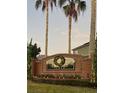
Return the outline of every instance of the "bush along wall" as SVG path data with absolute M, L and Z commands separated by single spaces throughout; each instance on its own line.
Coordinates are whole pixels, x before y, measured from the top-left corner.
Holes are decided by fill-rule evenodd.
M 96 83 L 91 83 L 90 80 L 85 80 L 80 78 L 82 77 L 79 75 L 70 75 L 62 74 L 64 75 L 58 74 L 59 75 L 47 74 L 40 74 L 42 75 L 35 76 L 33 79 L 34 82 L 41 83 L 47 83 L 51 84 L 64 85 L 78 86 L 87 87 L 94 87 L 92 88 L 96 87 L 95 88 L 97 87 Z
M 56 74 L 58 75 L 50 74 L 40 74 L 42 75 L 38 75 L 35 77 L 42 79 L 81 79 L 81 76 L 77 74 L 73 74 L 75 75 L 71 74 L 67 75 L 69 74 Z

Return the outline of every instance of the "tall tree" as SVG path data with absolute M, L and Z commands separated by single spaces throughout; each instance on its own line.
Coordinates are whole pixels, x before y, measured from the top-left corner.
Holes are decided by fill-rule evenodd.
M 68 30 L 68 53 L 71 54 L 71 38 L 72 24 L 72 17 L 75 21 L 76 22 L 78 18 L 78 14 L 79 16 L 80 12 L 83 12 L 86 8 L 86 2 L 81 0 L 59 0 L 59 3 L 60 7 L 63 7 L 64 12 L 66 16 L 67 17 L 68 17 L 69 30 L 68 28 L 69 32 Z
M 34 44 L 32 44 L 32 38 L 29 44 L 27 44 L 27 78 L 30 79 L 31 77 L 31 69 L 32 69 L 31 65 L 31 61 L 32 59 L 36 59 L 36 57 L 39 53 L 40 55 L 41 50 L 39 46 L 38 48 L 36 43 Z
M 49 19 L 48 21 L 49 13 L 49 6 L 50 4 L 52 10 L 53 8 L 53 3 L 56 7 L 56 0 L 36 0 L 35 7 L 37 9 L 42 6 L 42 11 L 45 11 L 46 12 L 46 16 L 45 20 L 46 22 L 45 35 L 45 56 L 49 55 L 48 54 L 48 25 L 49 21 L 48 23 Z
M 95 83 L 95 77 L 94 79 L 95 75 L 94 67 L 95 55 L 96 50 L 95 52 L 96 46 L 96 39 L 95 41 L 96 37 L 96 0 L 91 0 L 91 26 L 90 39 L 89 52 L 89 57 L 91 58 L 92 66 L 92 76 L 91 81 L 93 82 L 94 81 Z

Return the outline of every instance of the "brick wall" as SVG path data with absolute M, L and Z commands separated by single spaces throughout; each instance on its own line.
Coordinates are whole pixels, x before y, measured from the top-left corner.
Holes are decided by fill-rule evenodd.
M 82 78 L 87 79 L 89 79 L 91 74 L 91 59 L 89 59 L 87 55 L 87 57 L 80 56 L 82 55 L 70 54 L 57 54 L 55 55 L 49 56 L 45 58 L 44 58 L 41 60 L 32 60 L 32 73 L 34 76 L 42 74 L 79 74 Z M 46 65 L 46 61 L 55 57 L 56 56 L 60 55 L 59 56 L 61 55 L 68 58 L 72 58 L 74 59 L 76 63 L 75 64 L 75 69 L 73 70 L 48 70 Z

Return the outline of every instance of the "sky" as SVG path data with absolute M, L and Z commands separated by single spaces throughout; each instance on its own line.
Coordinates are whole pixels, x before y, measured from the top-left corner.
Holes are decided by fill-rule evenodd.
M 49 22 L 48 45 L 48 55 L 51 55 L 59 53 L 67 53 L 68 51 L 68 19 L 65 15 L 63 11 L 63 10 L 58 7 L 54 7 L 53 12 L 49 7 Z M 42 10 L 40 7 L 37 11 L 35 8 L 35 0 L 27 0 L 27 38 L 28 42 L 27 40 L 28 43 L 32 37 L 33 40 L 33 43 L 37 43 L 39 45 L 37 46 L 41 48 L 41 54 L 44 54 L 45 50 L 45 12 L 42 12 Z M 72 49 L 81 45 L 89 41 L 90 32 L 90 28 L 91 12 L 91 4 L 90 0 L 86 0 L 86 8 L 85 12 L 78 17 L 78 22 L 72 21 L 72 44 L 71 42 Z

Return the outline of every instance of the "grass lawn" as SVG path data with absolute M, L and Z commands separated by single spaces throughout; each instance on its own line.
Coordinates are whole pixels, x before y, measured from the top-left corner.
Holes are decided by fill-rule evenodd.
M 27 93 L 96 93 L 96 89 L 89 88 L 79 87 L 68 86 L 58 85 L 47 84 L 41 83 L 35 83 L 31 81 L 28 81 L 27 86 Z

